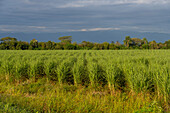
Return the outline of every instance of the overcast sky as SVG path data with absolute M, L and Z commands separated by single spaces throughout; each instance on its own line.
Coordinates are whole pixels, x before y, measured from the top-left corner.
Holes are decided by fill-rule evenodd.
M 82 31 L 89 31 L 112 30 L 121 30 L 128 31 L 147 32 L 170 33 L 170 0 L 0 0 L 0 32 L 9 32 L 40 33 L 44 32 L 49 33 L 65 32 Z

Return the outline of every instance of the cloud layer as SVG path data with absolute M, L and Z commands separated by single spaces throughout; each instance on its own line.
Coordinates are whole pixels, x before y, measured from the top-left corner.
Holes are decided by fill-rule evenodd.
M 67 3 L 64 5 L 58 6 L 62 8 L 71 7 L 80 7 L 95 6 L 109 5 L 113 5 L 126 4 L 153 4 L 151 5 L 156 4 L 166 4 L 170 3 L 170 1 L 168 0 L 74 0 L 76 1 L 72 1 L 68 3 Z
M 112 30 L 124 30 L 146 32 L 163 32 L 170 33 L 170 14 L 169 16 L 170 8 L 170 0 L 0 0 L 0 32 L 54 32 L 52 33 L 59 32 L 82 31 L 89 31 Z

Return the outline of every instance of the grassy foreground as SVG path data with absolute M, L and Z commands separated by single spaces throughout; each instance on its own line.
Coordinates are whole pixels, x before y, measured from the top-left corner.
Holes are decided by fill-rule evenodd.
M 164 50 L 151 51 L 135 50 L 131 51 L 127 50 L 128 51 L 0 51 L 0 112 L 14 113 L 51 112 L 89 112 L 132 113 L 161 113 L 163 112 L 168 113 L 169 111 L 170 99 L 169 101 L 170 93 L 170 50 Z

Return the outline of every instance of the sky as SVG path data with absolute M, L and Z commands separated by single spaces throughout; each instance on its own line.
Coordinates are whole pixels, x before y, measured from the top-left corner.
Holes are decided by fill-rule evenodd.
M 46 33 L 69 32 L 75 32 L 82 31 L 80 32 L 93 31 L 110 31 L 115 30 L 124 31 L 147 32 L 166 33 L 170 33 L 170 0 L 0 0 L 0 33 L 8 33 L 6 32 L 15 33 L 19 32 L 26 33 Z

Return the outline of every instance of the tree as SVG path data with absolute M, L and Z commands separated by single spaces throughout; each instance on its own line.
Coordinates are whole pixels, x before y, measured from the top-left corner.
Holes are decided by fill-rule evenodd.
M 71 43 L 72 39 L 72 36 L 65 36 L 57 38 L 62 42 L 60 43 Z
M 29 44 L 30 43 L 26 42 L 19 41 L 17 44 L 16 49 L 19 50 L 24 50 L 28 49 L 29 45 Z
M 73 42 L 72 44 L 77 51 L 78 46 L 77 42 Z
M 114 44 L 116 42 L 112 41 L 111 40 L 111 44 Z
M 131 46 L 129 45 L 132 44 L 132 38 L 131 40 L 130 36 L 126 36 L 124 41 L 123 41 L 125 46 L 127 47 Z
M 116 49 L 116 45 L 113 43 L 112 42 L 109 46 L 109 49 L 113 50 Z
M 94 43 L 94 45 L 92 49 L 95 50 L 99 50 L 100 48 L 98 43 Z
M 160 49 L 164 48 L 164 45 L 162 43 L 158 43 L 157 45 L 158 47 L 156 48 Z
M 49 41 L 47 42 L 46 43 L 46 49 L 50 50 L 51 48 L 52 50 L 53 44 L 51 41 Z
M 4 41 L 2 42 L 9 41 L 17 41 L 17 39 L 16 38 L 8 37 L 4 37 L 3 39 L 2 37 L 0 41 Z
M 0 44 L 0 50 L 5 50 L 6 48 L 5 49 L 5 44 Z
M 109 49 L 109 43 L 107 42 L 103 42 L 102 45 L 103 45 L 105 50 Z
M 92 49 L 94 45 L 93 43 L 88 41 L 89 42 L 85 41 L 82 41 L 81 43 L 83 47 L 83 49 L 88 49 L 86 50 L 91 49 Z
M 66 44 L 62 47 L 64 47 L 64 50 L 74 50 L 76 47 L 72 44 L 66 43 L 68 44 Z
M 30 41 L 30 49 L 33 49 L 38 48 L 38 41 L 35 39 L 34 39 Z
M 16 47 L 17 43 L 17 39 L 15 38 L 7 37 L 3 37 L 5 38 L 1 38 L 0 42 L 1 40 L 4 45 L 5 49 L 7 49 L 14 50 Z
M 119 47 L 120 46 L 122 45 L 117 41 L 116 41 L 115 45 Z
M 170 49 L 170 40 L 167 41 L 166 40 L 164 44 L 167 49 Z
M 144 44 L 148 44 L 148 40 L 145 38 L 142 39 Z
M 40 42 L 39 41 L 38 46 L 40 50 L 45 50 L 46 49 L 46 45 L 45 42 Z
M 79 50 L 83 49 L 90 50 L 92 49 L 97 50 L 103 50 L 112 49 L 110 50 L 119 49 L 170 49 L 170 40 L 166 41 L 164 42 L 166 43 L 158 43 L 155 41 L 154 40 L 150 42 L 145 38 L 141 39 L 137 38 L 131 38 L 130 36 L 126 36 L 124 41 L 124 44 L 119 43 L 118 40 L 115 44 L 113 40 L 110 44 L 107 42 L 99 43 L 95 43 L 87 41 L 83 41 L 80 43 L 76 43 L 78 42 L 71 43 L 72 39 L 72 36 L 63 36 L 65 37 L 61 37 L 58 39 L 62 41 L 58 43 L 50 41 L 46 42 L 39 42 L 35 39 L 31 40 L 29 44 L 29 42 L 17 41 L 17 39 L 15 38 L 9 37 L 5 37 L 0 39 L 0 50 L 16 50 L 14 49 L 21 50 L 28 50 L 26 49 L 35 50 L 47 50 L 45 49 L 52 50 L 56 49 L 59 50 L 64 50 L 62 49 L 71 50 Z
M 157 44 L 155 40 L 154 40 L 150 42 L 149 43 L 150 49 L 157 49 Z
M 56 43 L 55 48 L 54 49 L 58 50 L 62 50 L 63 48 L 61 44 L 60 43 Z

